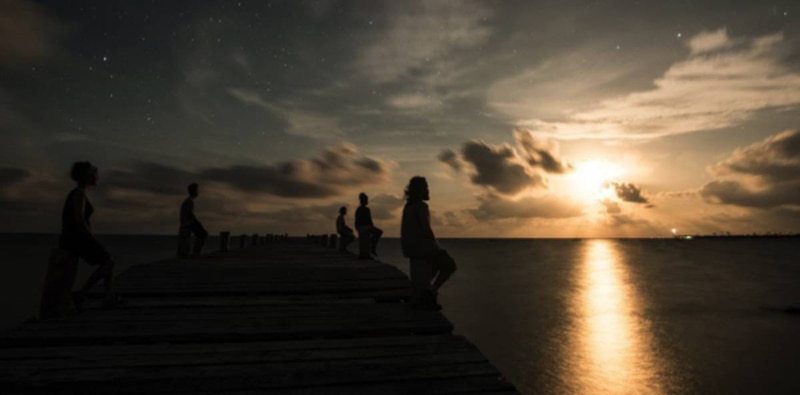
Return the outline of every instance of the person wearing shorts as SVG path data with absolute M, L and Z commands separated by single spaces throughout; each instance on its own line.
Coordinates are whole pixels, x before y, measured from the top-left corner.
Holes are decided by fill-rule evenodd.
M 74 254 L 96 268 L 82 288 L 73 293 L 73 300 L 77 309 L 81 311 L 84 298 L 87 291 L 103 280 L 105 285 L 105 306 L 114 306 L 124 302 L 114 293 L 113 278 L 114 262 L 107 250 L 96 240 L 92 232 L 90 220 L 94 212 L 94 208 L 86 194 L 87 188 L 97 185 L 98 179 L 98 169 L 89 162 L 75 162 L 71 171 L 71 178 L 78 184 L 67 196 L 62 212 L 62 228 L 59 240 L 59 248 L 70 252 Z

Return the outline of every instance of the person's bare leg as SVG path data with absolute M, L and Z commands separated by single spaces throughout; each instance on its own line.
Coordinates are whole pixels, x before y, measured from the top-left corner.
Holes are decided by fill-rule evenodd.
M 421 305 L 423 301 L 422 298 L 425 294 L 427 292 L 431 291 L 432 268 L 429 262 L 421 259 L 410 259 L 410 270 L 411 290 L 410 301 L 412 305 Z
M 105 288 L 105 298 L 107 301 L 111 301 L 115 299 L 113 274 L 114 262 L 109 260 L 106 265 L 106 269 L 104 278 Z
M 114 296 L 113 289 L 113 268 L 114 264 L 112 260 L 108 260 L 97 267 L 79 290 L 73 293 L 73 301 L 77 310 L 81 311 L 86 292 L 103 280 L 105 281 L 105 300 L 113 300 Z
M 100 265 L 94 270 L 83 286 L 80 290 L 80 292 L 85 293 L 93 287 L 102 280 L 106 278 L 111 275 L 113 266 L 113 261 L 108 261 Z
M 449 279 L 453 273 L 453 271 L 446 271 L 448 272 L 439 271 L 436 276 L 431 286 L 434 291 L 435 292 L 439 292 L 438 291 L 445 282 L 449 280 Z
M 377 245 L 380 240 L 383 233 L 381 229 L 373 227 L 371 232 L 372 246 L 372 251 L 373 255 L 377 256 Z

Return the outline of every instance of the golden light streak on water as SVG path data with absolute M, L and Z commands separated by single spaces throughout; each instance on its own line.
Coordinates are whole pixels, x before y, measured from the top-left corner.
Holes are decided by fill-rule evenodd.
M 655 349 L 647 320 L 637 314 L 641 303 L 631 282 L 627 267 L 614 242 L 607 240 L 592 240 L 587 242 L 577 276 L 578 287 L 572 306 L 577 318 L 572 345 L 573 354 L 571 367 L 577 387 L 576 392 L 591 394 L 656 394 L 665 393 L 659 379 L 659 364 L 655 362 Z

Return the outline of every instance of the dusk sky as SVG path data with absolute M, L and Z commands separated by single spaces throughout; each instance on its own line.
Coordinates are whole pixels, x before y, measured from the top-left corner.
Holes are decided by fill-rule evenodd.
M 413 175 L 424 175 L 430 184 L 433 227 L 438 237 L 646 237 L 685 233 L 800 232 L 800 8 L 797 1 L 278 1 L 60 1 L 0 0 L 0 232 L 59 232 L 62 203 L 72 186 L 68 171 L 73 161 L 90 160 L 100 169 L 100 183 L 88 193 L 96 209 L 92 224 L 96 233 L 177 233 L 179 207 L 189 182 L 201 183 L 195 212 L 211 232 L 333 233 L 338 206 L 350 208 L 349 225 L 361 191 L 370 195 L 374 221 L 390 236 L 398 236 L 404 186 Z

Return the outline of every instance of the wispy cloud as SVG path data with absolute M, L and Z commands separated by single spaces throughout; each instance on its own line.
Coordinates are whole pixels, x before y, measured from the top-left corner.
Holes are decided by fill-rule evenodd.
M 697 34 L 688 43 L 690 54 L 688 58 L 673 64 L 662 76 L 653 82 L 654 88 L 603 101 L 594 108 L 571 113 L 564 121 L 550 121 L 538 118 L 516 120 L 519 127 L 536 134 L 566 139 L 591 138 L 618 139 L 641 139 L 729 127 L 751 118 L 756 111 L 773 108 L 794 107 L 800 105 L 800 74 L 784 66 L 782 60 L 786 53 L 782 33 L 749 39 L 743 38 L 732 39 L 725 29 Z
M 389 176 L 388 164 L 380 160 L 361 155 L 353 144 L 344 143 L 325 150 L 317 157 L 309 160 L 297 160 L 261 166 L 240 165 L 228 167 L 207 169 L 201 172 L 204 179 L 225 183 L 245 191 L 265 193 L 283 197 L 316 198 L 331 197 L 339 194 L 346 188 L 385 182 Z
M 283 118 L 288 125 L 285 132 L 293 135 L 309 137 L 317 139 L 334 139 L 343 137 L 344 134 L 339 125 L 339 120 L 335 117 L 303 109 L 291 103 L 276 103 L 270 102 L 264 99 L 261 94 L 254 90 L 237 88 L 229 88 L 228 93 L 243 104 L 252 105 L 263 108 L 276 116 Z
M 485 221 L 504 219 L 517 218 L 527 219 L 534 218 L 563 218 L 574 217 L 582 215 L 582 207 L 577 203 L 567 199 L 553 195 L 547 195 L 539 197 L 525 197 L 515 200 L 509 199 L 493 194 L 488 194 L 478 198 L 479 204 L 477 208 L 468 210 L 468 212 L 478 220 Z
M 380 83 L 390 82 L 407 75 L 425 69 L 435 68 L 447 63 L 449 58 L 456 51 L 481 45 L 489 38 L 491 31 L 483 21 L 491 14 L 486 4 L 477 2 L 441 0 L 437 1 L 386 2 L 387 27 L 377 32 L 378 37 L 368 46 L 362 50 L 355 62 L 357 69 L 371 80 Z

